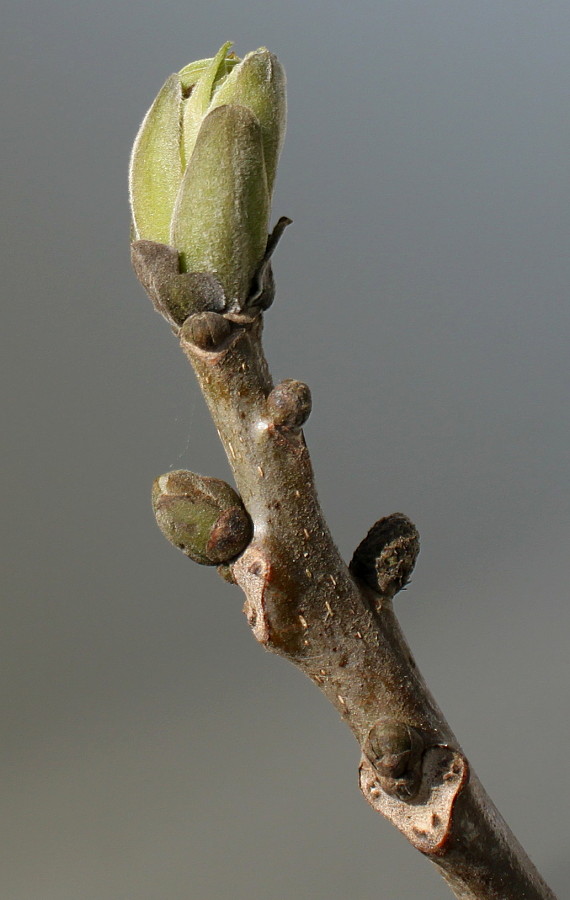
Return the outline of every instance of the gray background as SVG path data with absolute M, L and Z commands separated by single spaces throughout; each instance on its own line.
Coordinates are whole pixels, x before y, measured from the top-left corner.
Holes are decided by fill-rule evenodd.
M 3 900 L 205 900 L 212 898 L 443 900 L 449 892 L 435 871 L 362 801 L 357 788 L 357 748 L 332 708 L 290 665 L 261 651 L 246 628 L 239 592 L 176 553 L 157 532 L 148 503 L 152 477 L 179 466 L 226 478 L 228 468 L 196 387 L 168 327 L 155 315 L 129 268 L 126 163 L 139 121 L 168 74 L 233 38 L 238 55 L 267 44 L 288 70 L 290 116 L 273 213 L 294 218 L 277 255 L 278 299 L 266 319 L 266 346 L 274 376 L 306 379 L 313 391 L 313 414 L 306 430 L 324 509 L 347 557 L 375 519 L 397 509 L 415 518 L 423 546 L 413 585 L 396 606 L 420 665 L 489 791 L 555 890 L 568 895 L 568 551 L 569 541 L 568 306 L 569 6 L 567 2 L 403 0 L 193 2 L 12 0 L 3 14 L 1 43 L 3 364 L 3 530 L 1 824 Z

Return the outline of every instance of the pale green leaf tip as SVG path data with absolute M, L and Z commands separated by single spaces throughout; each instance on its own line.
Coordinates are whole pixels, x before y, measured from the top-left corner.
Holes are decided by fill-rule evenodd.
M 233 45 L 234 41 L 229 41 L 224 43 L 218 52 L 214 57 L 199 60 L 188 64 L 181 69 L 178 73 L 181 80 L 183 90 L 187 91 L 194 86 L 201 77 L 205 74 L 212 62 L 220 57 L 220 61 L 228 61 L 233 65 L 237 64 L 241 60 L 233 54 L 228 59 L 228 51 Z

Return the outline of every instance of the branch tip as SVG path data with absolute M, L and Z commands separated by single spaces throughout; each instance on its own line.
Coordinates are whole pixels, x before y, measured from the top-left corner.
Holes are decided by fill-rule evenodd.
M 421 761 L 421 778 L 417 790 L 412 798 L 388 792 L 382 783 L 377 770 L 363 754 L 359 771 L 360 787 L 365 798 L 374 809 L 390 820 L 419 851 L 436 858 L 445 855 L 453 830 L 453 813 L 457 799 L 469 781 L 469 766 L 461 751 L 443 744 L 436 744 L 426 748 Z

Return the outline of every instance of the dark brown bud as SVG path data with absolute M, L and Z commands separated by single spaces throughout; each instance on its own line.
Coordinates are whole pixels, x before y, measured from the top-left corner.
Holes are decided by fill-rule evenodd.
M 250 542 L 253 531 L 251 520 L 238 494 L 227 484 L 220 480 L 198 475 L 182 469 L 161 476 L 155 480 L 153 487 L 153 507 L 158 525 L 167 539 L 196 562 L 207 565 L 218 565 L 227 563 L 241 553 Z
M 391 720 L 377 723 L 373 726 L 363 747 L 363 753 L 378 775 L 378 780 L 385 791 L 402 799 L 409 799 L 417 793 L 421 780 L 421 763 L 424 746 L 423 737 L 414 727 L 403 723 Z
M 274 424 L 279 427 L 300 428 L 307 420 L 311 411 L 311 395 L 309 387 L 302 382 L 292 379 L 286 379 L 280 383 L 272 390 L 267 398 L 267 411 Z
M 409 518 L 400 513 L 395 513 L 376 522 L 354 553 L 350 566 L 351 573 L 361 579 L 381 596 L 391 598 L 409 582 L 420 548 L 418 531 Z
M 191 343 L 203 350 L 210 351 L 214 350 L 228 337 L 232 330 L 232 325 L 224 316 L 212 311 L 203 311 L 190 316 L 183 324 L 180 335 L 181 341 Z

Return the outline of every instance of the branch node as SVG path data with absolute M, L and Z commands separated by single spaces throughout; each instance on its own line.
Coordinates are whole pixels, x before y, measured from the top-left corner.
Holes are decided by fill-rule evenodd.
M 457 798 L 469 779 L 469 769 L 467 761 L 459 750 L 444 744 L 436 744 L 427 748 L 421 757 L 420 776 L 416 791 L 412 797 L 405 797 L 395 792 L 389 792 L 386 787 L 386 778 L 379 774 L 378 765 L 374 765 L 364 751 L 359 770 L 360 788 L 365 798 L 373 808 L 391 821 L 418 850 L 427 855 L 440 856 L 444 854 L 451 834 L 453 810 Z
M 242 588 L 246 596 L 243 611 L 257 641 L 265 646 L 269 644 L 271 635 L 268 617 L 266 613 L 266 590 L 270 573 L 270 565 L 265 555 L 252 545 L 246 551 L 231 568 L 235 580 Z

